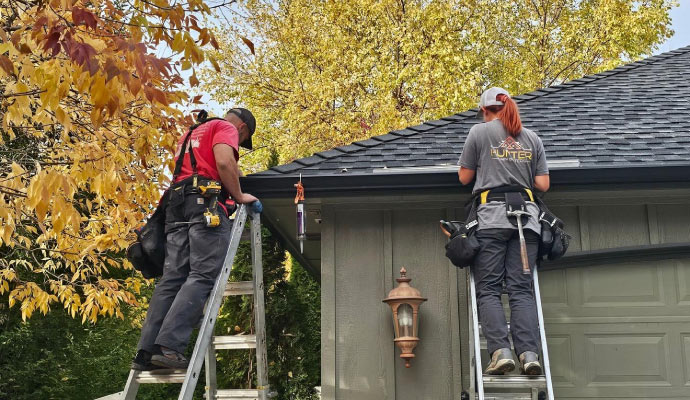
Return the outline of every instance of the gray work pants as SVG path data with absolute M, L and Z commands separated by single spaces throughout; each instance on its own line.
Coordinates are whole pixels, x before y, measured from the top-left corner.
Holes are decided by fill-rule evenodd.
M 483 229 L 476 232 L 480 247 L 472 269 L 475 278 L 479 317 L 487 343 L 487 349 L 490 355 L 496 350 L 502 348 L 510 348 L 507 325 L 501 298 L 504 279 L 509 299 L 510 313 L 510 327 L 515 351 L 517 356 L 526 351 L 539 352 L 539 337 L 537 312 L 532 290 L 532 275 L 523 275 L 518 230 L 514 229 Z M 538 249 L 539 235 L 531 230 L 524 230 L 530 268 L 535 265 Z
M 181 353 L 185 351 L 193 329 L 200 319 L 206 301 L 220 272 L 227 250 L 230 238 L 232 223 L 219 206 L 218 211 L 222 225 L 208 228 L 205 224 L 203 214 L 210 201 L 195 193 L 184 193 L 184 189 L 170 190 L 170 200 L 166 209 L 166 255 L 163 274 L 156 286 L 150 302 L 138 347 L 154 354 L 158 352 L 158 346 L 163 346 Z

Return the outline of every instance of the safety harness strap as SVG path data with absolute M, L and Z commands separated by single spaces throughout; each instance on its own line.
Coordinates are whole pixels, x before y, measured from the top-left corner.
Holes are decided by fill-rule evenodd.
M 191 135 L 194 130 L 205 123 L 214 120 L 220 120 L 223 118 L 214 117 L 210 118 L 206 118 L 206 112 L 200 112 L 199 115 L 198 123 L 191 126 L 183 142 L 181 150 L 179 155 L 176 161 L 175 168 L 173 174 L 173 183 L 180 173 L 182 168 L 184 158 Z M 190 144 L 189 149 L 190 159 L 193 175 L 196 176 L 197 174 L 197 161 L 194 154 L 193 148 Z
M 480 204 L 484 204 L 490 201 L 504 201 L 504 197 L 502 194 L 510 192 L 516 192 L 522 195 L 526 196 L 525 200 L 533 201 L 534 203 L 535 199 L 532 190 L 523 187 L 518 185 L 508 185 L 486 190 L 479 193 L 478 195 L 480 199 Z

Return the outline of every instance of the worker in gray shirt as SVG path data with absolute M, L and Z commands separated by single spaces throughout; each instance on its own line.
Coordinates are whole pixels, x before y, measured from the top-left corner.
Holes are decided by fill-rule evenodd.
M 531 286 L 531 275 L 523 274 L 518 231 L 507 215 L 504 195 L 507 191 L 518 192 L 524 199 L 529 218 L 523 222 L 529 265 L 532 269 L 537 259 L 540 230 L 540 225 L 538 221 L 539 210 L 534 201 L 533 190 L 544 191 L 548 190 L 550 183 L 543 144 L 537 134 L 522 126 L 517 106 L 506 90 L 492 86 L 482 94 L 479 105 L 481 114 L 485 122 L 473 126 L 468 135 L 459 162 L 459 178 L 463 185 L 469 184 L 476 178 L 472 192 L 480 198 L 477 210 L 478 225 L 476 234 L 480 247 L 472 268 L 477 284 L 477 299 L 480 319 L 487 342 L 487 349 L 492 359 L 485 372 L 489 374 L 502 374 L 515 370 L 515 362 L 512 356 L 501 296 L 504 280 L 507 289 L 511 311 L 510 326 L 515 351 L 519 356 L 523 373 L 531 375 L 539 375 L 543 372 L 538 358 L 539 348 L 539 337 L 537 313 Z

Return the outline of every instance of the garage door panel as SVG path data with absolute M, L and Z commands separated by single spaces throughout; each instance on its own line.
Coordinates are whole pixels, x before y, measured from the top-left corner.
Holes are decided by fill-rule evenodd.
M 540 272 L 539 277 L 542 302 L 545 308 L 550 307 L 567 306 L 568 301 L 567 278 L 567 269 L 561 269 L 559 270 L 555 270 Z
M 690 386 L 690 332 L 681 334 L 681 341 L 683 357 L 683 376 L 685 379 L 685 386 Z
M 663 292 L 663 284 L 662 269 L 658 266 L 652 267 L 644 263 L 628 263 L 604 268 L 598 267 L 591 267 L 582 269 L 581 290 L 582 307 L 628 307 L 651 306 L 665 306 Z
M 690 206 L 687 204 L 663 204 L 655 205 L 658 229 L 661 243 L 674 243 L 686 241 L 690 241 Z
M 677 301 L 679 306 L 685 306 L 690 307 L 690 261 L 676 261 L 674 268 L 674 273 L 676 285 Z
M 551 370 L 552 376 L 552 381 L 555 387 L 575 387 L 574 378 L 572 339 L 569 334 L 552 334 L 548 336 L 548 347 L 550 359 L 559 361 L 556 363 L 552 364 Z
M 627 205 L 603 206 L 589 207 L 582 207 L 587 220 L 583 221 L 587 224 L 589 246 L 591 250 L 630 246 L 637 246 L 650 243 L 649 234 L 649 227 L 646 209 L 645 205 L 635 206 Z
M 586 335 L 588 386 L 598 387 L 603 386 L 671 386 L 668 375 L 669 367 L 668 341 L 665 333 L 633 335 L 626 333 L 622 334 L 607 334 L 603 335 L 591 334 Z
M 687 323 L 547 323 L 546 326 L 556 398 L 579 398 L 602 399 L 608 398 L 627 399 L 666 399 L 686 396 L 690 391 L 690 328 Z

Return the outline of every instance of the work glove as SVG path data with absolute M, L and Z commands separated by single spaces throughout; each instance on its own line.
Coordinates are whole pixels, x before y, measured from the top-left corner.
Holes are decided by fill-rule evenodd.
M 263 209 L 262 203 L 258 200 L 256 201 L 255 201 L 250 204 L 250 209 L 252 213 L 262 213 Z

